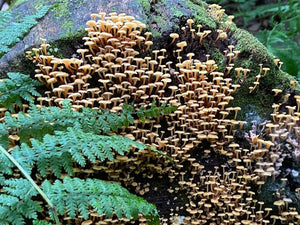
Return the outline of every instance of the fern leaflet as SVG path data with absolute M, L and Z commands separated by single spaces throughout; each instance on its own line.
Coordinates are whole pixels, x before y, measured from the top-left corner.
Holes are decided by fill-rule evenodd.
M 139 149 L 143 149 L 148 146 L 134 141 L 128 138 L 114 135 L 110 136 L 97 135 L 92 133 L 87 133 L 78 128 L 73 128 L 69 127 L 66 131 L 54 131 L 55 136 L 49 135 L 45 135 L 42 142 L 35 139 L 31 139 L 31 147 L 23 143 L 20 147 L 18 146 L 14 147 L 11 154 L 22 166 L 30 174 L 32 166 L 36 164 L 38 170 L 42 176 L 46 176 L 49 167 L 56 177 L 60 177 L 63 169 L 70 175 L 73 175 L 73 164 L 72 160 L 83 167 L 86 165 L 87 160 L 93 163 L 97 160 L 103 161 L 106 159 L 113 161 L 115 152 L 122 155 L 130 150 L 133 146 Z M 14 166 L 10 163 L 6 161 L 5 166 L 7 168 Z M 6 160 L 3 155 L 0 160 Z
M 34 100 L 32 96 L 40 96 L 40 94 L 36 91 L 35 87 L 41 85 L 41 83 L 37 81 L 32 79 L 27 75 L 19 73 L 7 73 L 8 78 L 0 81 L 0 106 L 6 107 L 9 111 L 14 111 L 14 106 L 15 104 L 19 107 L 21 108 L 23 104 L 22 104 L 24 100 L 27 102 L 31 102 L 31 104 Z
M 84 131 L 99 134 L 109 134 L 116 131 L 124 126 L 127 126 L 134 123 L 133 115 L 139 114 L 140 118 L 148 118 L 147 115 L 152 117 L 151 113 L 145 113 L 157 108 L 155 116 L 156 114 L 163 115 L 173 112 L 177 108 L 163 105 L 159 107 L 152 106 L 151 109 L 144 109 L 141 111 L 135 112 L 132 105 L 124 105 L 121 113 L 112 113 L 108 111 L 97 111 L 89 108 L 85 108 L 80 112 L 72 110 L 72 106 L 67 100 L 62 103 L 62 108 L 55 107 L 41 108 L 31 105 L 27 115 L 20 111 L 17 118 L 13 117 L 10 113 L 7 112 L 3 124 L 3 130 L 7 130 L 11 133 L 16 133 L 20 138 L 20 143 L 29 143 L 30 138 L 41 140 L 45 134 L 53 134 L 54 130 L 59 131 L 66 130 L 67 127 L 72 127 L 76 124 L 78 126 Z M 6 131 L 0 131 L 0 143 L 3 147 L 8 148 L 8 132 Z
M 6 52 L 10 51 L 10 48 L 15 44 L 21 40 L 26 33 L 30 31 L 31 28 L 37 24 L 37 20 L 41 18 L 47 13 L 51 6 L 45 5 L 43 7 L 36 12 L 36 14 L 32 15 L 27 15 L 23 17 L 18 21 L 17 21 L 12 17 L 12 13 L 10 12 L 5 12 L 1 11 L 0 14 L 0 48 L 0 59 Z
M 58 213 L 63 215 L 66 211 L 69 216 L 74 218 L 77 214 L 78 211 L 86 220 L 88 217 L 87 211 L 90 204 L 99 214 L 106 214 L 109 218 L 115 213 L 119 218 L 124 216 L 128 218 L 132 218 L 137 219 L 139 213 L 150 216 L 149 219 L 153 221 L 157 220 L 158 216 L 156 208 L 141 198 L 132 194 L 127 190 L 116 183 L 112 182 L 107 182 L 95 179 L 88 179 L 84 180 L 77 178 L 71 178 L 67 177 L 62 181 L 56 180 L 52 185 L 49 181 L 45 181 L 42 185 L 44 191 L 55 205 L 60 205 L 57 209 Z
M 37 201 L 32 200 L 32 197 L 36 196 L 37 192 L 33 188 L 28 180 L 20 178 L 18 179 L 6 179 L 3 185 L 3 191 L 5 192 L 0 194 L 0 224 L 14 224 L 19 225 L 25 224 L 24 218 L 33 219 L 37 219 L 37 212 L 39 212 L 43 209 L 40 206 Z

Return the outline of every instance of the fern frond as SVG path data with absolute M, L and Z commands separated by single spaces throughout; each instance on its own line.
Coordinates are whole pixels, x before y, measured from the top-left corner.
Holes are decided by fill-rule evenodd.
M 178 108 L 174 106 L 166 106 L 166 103 L 163 103 L 159 106 L 155 105 L 157 104 L 155 100 L 154 102 L 151 103 L 150 108 L 145 108 L 143 107 L 139 108 L 139 110 L 135 112 L 141 121 L 142 120 L 144 123 L 145 119 L 157 118 L 161 116 L 169 114 L 173 112 Z M 126 112 L 127 109 L 129 113 L 130 112 L 135 111 L 131 108 L 134 108 L 130 105 L 125 105 L 125 110 L 123 106 L 123 110 Z
M 11 154 L 22 166 L 26 172 L 30 174 L 32 166 L 36 164 L 39 172 L 42 176 L 46 176 L 49 167 L 56 177 L 60 177 L 63 169 L 70 175 L 73 175 L 73 161 L 83 167 L 87 164 L 87 160 L 93 163 L 97 160 L 103 161 L 106 159 L 113 161 L 115 152 L 123 156 L 125 152 L 129 152 L 132 147 L 140 149 L 148 148 L 146 145 L 136 142 L 128 138 L 114 135 L 112 136 L 104 136 L 91 133 L 87 133 L 77 127 L 73 128 L 69 127 L 66 131 L 54 131 L 55 136 L 49 135 L 48 134 L 44 136 L 43 141 L 39 141 L 35 139 L 31 139 L 31 147 L 23 143 L 20 147 L 18 146 L 14 147 Z M 12 164 L 7 163 L 6 167 L 12 167 Z
M 52 225 L 52 223 L 45 221 L 38 220 L 34 220 L 33 223 L 33 225 Z
M 0 154 L 0 175 L 11 175 L 13 174 L 12 167 L 13 169 L 13 165 L 9 159 L 2 154 Z M 2 182 L 1 185 L 3 184 Z
M 41 83 L 37 81 L 32 79 L 27 75 L 19 73 L 7 73 L 8 78 L 4 79 L 0 82 L 0 106 L 4 106 L 5 107 L 9 110 L 14 112 L 14 105 L 15 103 L 18 107 L 22 107 L 22 102 L 24 101 L 32 103 L 33 101 L 33 97 L 31 96 L 40 96 L 40 94 L 36 91 L 35 87 L 41 85 Z
M 12 18 L 12 12 L 10 11 L 1 11 L 0 14 L 0 30 L 4 29 L 10 21 Z
M 56 208 L 59 214 L 63 214 L 67 213 L 67 215 L 73 218 L 77 215 L 77 212 L 86 219 L 88 218 L 88 205 L 92 206 L 100 215 L 105 214 L 109 217 L 112 217 L 114 213 L 120 218 L 124 216 L 127 218 L 132 218 L 137 219 L 139 213 L 150 216 L 150 219 L 154 220 L 159 216 L 154 205 L 150 204 L 141 198 L 134 195 L 118 184 L 113 182 L 107 182 L 95 179 L 88 179 L 84 180 L 77 178 L 71 178 L 67 177 L 62 181 L 56 180 L 52 185 L 49 181 L 45 181 L 42 185 L 44 191 L 55 205 L 60 205 Z
M 37 219 L 37 212 L 39 212 L 43 209 L 40 206 L 37 201 L 32 200 L 32 197 L 36 197 L 37 193 L 28 180 L 20 178 L 21 179 L 8 179 L 4 181 L 3 187 L 3 191 L 0 195 L 0 224 L 25 224 L 25 218 L 30 219 Z
M 6 126 L 2 123 L 0 123 L 0 145 L 5 146 L 7 149 L 9 145 L 9 133 Z
M 112 113 L 108 111 L 97 111 L 89 108 L 85 108 L 80 112 L 72 110 L 72 105 L 67 100 L 62 103 L 62 108 L 55 107 L 41 108 L 31 105 L 27 115 L 21 112 L 18 113 L 18 118 L 14 118 L 10 113 L 6 113 L 3 124 L 4 128 L 10 131 L 10 133 L 16 133 L 20 138 L 20 143 L 29 143 L 30 138 L 41 140 L 45 134 L 53 134 L 54 130 L 59 131 L 66 130 L 67 127 L 73 127 L 76 123 L 84 132 L 91 132 L 97 134 L 109 134 L 116 131 L 124 126 L 127 126 L 134 123 L 134 119 L 132 118 L 138 114 L 145 118 L 151 118 L 155 115 L 164 115 L 172 112 L 177 109 L 174 107 L 167 107 L 163 105 L 159 107 L 153 106 L 149 109 L 137 112 L 134 109 L 132 105 L 124 105 L 121 113 Z M 8 141 L 4 138 L 8 138 L 7 133 L 0 137 L 0 142 L 6 149 L 8 146 Z M 148 113 L 154 110 L 156 110 L 156 113 Z
M 27 15 L 21 18 L 20 21 L 16 21 L 12 16 L 12 12 L 5 12 L 1 11 L 0 14 L 0 41 L 1 45 L 0 50 L 0 59 L 6 52 L 10 51 L 10 47 L 11 47 L 22 39 L 25 34 L 29 32 L 32 27 L 36 25 L 38 20 L 42 18 L 47 13 L 51 6 L 44 5 L 41 9 L 38 10 L 35 14 L 31 15 Z

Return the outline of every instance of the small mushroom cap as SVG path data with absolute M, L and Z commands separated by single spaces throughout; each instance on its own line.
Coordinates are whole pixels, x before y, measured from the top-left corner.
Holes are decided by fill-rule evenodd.
M 182 41 L 182 42 L 177 43 L 177 47 L 183 47 L 187 46 L 187 42 L 186 41 Z
M 278 200 L 273 203 L 273 204 L 277 206 L 280 206 L 285 205 L 284 201 L 282 200 Z
M 146 40 L 145 45 L 153 45 L 153 42 L 151 41 L 147 41 Z
M 170 37 L 175 39 L 179 38 L 179 34 L 175 33 L 171 33 L 170 36 Z

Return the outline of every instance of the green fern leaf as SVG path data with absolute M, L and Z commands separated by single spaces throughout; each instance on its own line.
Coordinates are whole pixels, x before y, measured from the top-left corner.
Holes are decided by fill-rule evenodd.
M 81 201 L 81 199 L 79 199 L 78 204 L 78 210 L 79 214 L 83 216 L 84 218 L 88 218 L 89 216 L 89 206 L 88 201 Z
M 4 221 L 4 224 L 25 224 L 25 218 L 30 219 L 37 219 L 37 212 L 41 212 L 41 207 L 37 201 L 33 201 L 31 197 L 36 197 L 37 193 L 30 184 L 28 180 L 19 178 L 21 179 L 8 179 L 4 181 L 2 194 L 0 196 L 0 222 Z
M 62 211 L 61 211 L 57 213 L 64 214 L 67 209 L 67 212 L 68 216 L 73 217 L 71 218 L 75 218 L 76 217 L 76 213 L 78 205 L 78 200 L 80 201 L 80 200 L 84 201 L 85 199 L 76 199 L 77 197 L 75 194 L 74 196 L 73 193 L 70 194 L 66 196 L 65 197 L 63 201 L 65 201 L 65 204 L 66 208 Z M 51 195 L 50 198 L 51 200 Z M 85 219 L 87 219 L 86 217 Z M 55 202 L 54 203 L 55 205 Z
M 0 203 L 1 205 L 10 206 L 16 205 L 19 201 L 20 200 L 16 197 L 10 195 L 2 194 L 0 196 Z
M 14 158 L 19 161 L 19 162 L 26 171 L 30 174 L 33 165 L 37 164 L 37 168 L 40 174 L 45 177 L 49 169 L 51 170 L 56 177 L 60 177 L 63 169 L 71 176 L 73 173 L 73 164 L 72 159 L 81 166 L 84 167 L 87 161 L 94 162 L 98 160 L 102 161 L 106 159 L 113 161 L 114 159 L 115 152 L 121 155 L 131 150 L 133 146 L 139 149 L 149 148 L 148 146 L 134 141 L 128 138 L 114 135 L 110 136 L 97 135 L 92 133 L 86 133 L 82 130 L 78 128 L 69 128 L 65 131 L 56 131 L 54 136 L 48 134 L 44 136 L 43 141 L 40 141 L 35 139 L 31 139 L 31 147 L 24 143 L 20 147 L 16 146 L 11 153 Z M 12 167 L 11 163 L 5 162 Z
M 12 16 L 12 12 L 10 11 L 1 11 L 0 14 L 0 30 L 4 29 L 13 17 Z
M 15 214 L 13 217 L 8 219 L 5 224 L 20 225 L 21 225 L 25 224 L 25 220 L 23 216 L 19 214 Z
M 9 141 L 8 136 L 9 138 L 9 133 L 4 124 L 0 123 L 0 145 L 7 149 L 9 146 Z
M 53 157 L 49 158 L 49 163 L 51 172 L 53 172 L 56 177 L 60 177 L 62 172 L 61 173 L 63 166 L 63 162 L 61 157 L 60 156 L 60 155 L 55 156 L 57 157 Z
M 0 173 L 0 186 L 4 186 L 3 185 L 6 179 L 3 175 L 3 174 Z
M 64 169 L 70 176 L 73 176 L 73 163 L 72 158 L 71 158 L 69 153 L 67 152 L 63 152 L 65 153 L 62 153 L 60 158 Z
M 124 105 L 123 113 L 113 113 L 107 111 L 103 112 L 99 112 L 94 110 L 85 108 L 80 112 L 72 110 L 72 106 L 69 101 L 65 100 L 62 105 L 62 108 L 54 107 L 42 108 L 40 109 L 33 105 L 31 105 L 27 115 L 20 113 L 19 114 L 18 118 L 14 118 L 10 113 L 6 113 L 4 120 L 4 129 L 9 129 L 11 133 L 15 133 L 19 135 L 21 143 L 25 143 L 29 144 L 29 139 L 34 138 L 40 140 L 47 134 L 54 134 L 54 130 L 59 131 L 64 131 L 69 127 L 73 127 L 76 123 L 84 132 L 99 134 L 111 134 L 112 132 L 134 123 L 134 116 L 138 115 L 140 119 L 145 120 L 150 113 L 144 114 L 145 109 L 141 109 L 137 112 L 133 111 L 133 106 Z M 177 108 L 171 107 L 159 107 L 160 115 L 166 115 L 165 111 L 172 113 Z M 6 134 L 0 141 L 3 143 L 8 143 L 8 137 Z M 114 114 L 114 116 L 110 115 Z
M 47 13 L 51 6 L 44 5 L 44 6 L 33 15 L 26 15 L 23 17 L 18 21 L 12 16 L 14 12 L 5 12 L 5 14 L 2 10 L 0 13 L 0 45 L 0 58 L 7 52 L 8 52 L 13 45 L 20 41 L 27 32 L 29 32 L 32 27 L 37 24 L 37 20 L 41 18 Z
M 33 201 L 30 199 L 25 199 L 27 200 L 23 200 L 21 205 L 18 206 L 18 210 L 23 216 L 24 217 L 30 219 L 37 219 L 38 215 L 37 212 L 43 211 L 42 210 L 42 209 L 40 205 L 39 205 L 37 201 Z
M 125 189 L 116 183 L 103 181 L 95 179 L 88 179 L 84 180 L 77 178 L 72 178 L 66 177 L 62 182 L 57 180 L 52 185 L 49 181 L 45 181 L 42 185 L 44 191 L 55 205 L 64 205 L 65 208 L 57 208 L 59 213 L 63 214 L 67 211 L 68 216 L 75 217 L 77 212 L 83 212 L 82 216 L 87 220 L 88 214 L 87 215 L 88 205 L 91 205 L 100 215 L 104 213 L 109 217 L 112 217 L 115 213 L 118 217 L 137 218 L 139 213 L 149 216 L 149 220 L 152 218 L 158 218 L 158 214 L 156 208 L 141 198 L 130 193 Z M 75 202 L 74 200 L 74 196 L 78 196 Z M 133 210 L 128 210 L 129 207 Z M 85 204 L 87 201 L 89 204 Z
M 15 104 L 20 107 L 22 107 L 22 101 L 33 102 L 33 97 L 31 96 L 40 96 L 40 95 L 35 89 L 35 87 L 41 85 L 41 83 L 37 81 L 32 79 L 27 75 L 19 73 L 7 73 L 8 78 L 4 79 L 0 82 L 0 107 L 1 105 L 5 107 L 9 110 L 14 112 L 14 104 Z
M 33 225 L 54 225 L 52 223 L 45 221 L 38 220 L 34 220 L 33 223 Z
M 2 154 L 0 154 L 0 170 L 2 174 L 10 175 L 14 174 L 13 173 L 12 169 L 13 165 L 9 159 L 5 156 Z

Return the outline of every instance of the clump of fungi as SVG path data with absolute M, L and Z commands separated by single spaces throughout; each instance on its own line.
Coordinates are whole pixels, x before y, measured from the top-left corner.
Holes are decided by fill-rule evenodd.
M 173 51 L 169 53 L 166 49 L 152 50 L 151 32 L 145 32 L 146 25 L 131 16 L 114 13 L 92 14 L 93 19 L 87 22 L 88 36 L 83 38 L 85 48 L 77 50 L 78 58 L 62 59 L 49 55 L 47 42 L 43 38 L 41 46 L 26 54 L 37 66 L 35 77 L 50 88 L 45 95 L 37 99 L 40 106 L 60 106 L 64 99 L 69 99 L 76 111 L 85 106 L 98 110 L 107 109 L 113 112 L 120 112 L 124 103 L 132 103 L 137 110 L 141 107 L 149 107 L 154 100 L 158 106 L 163 103 L 178 107 L 174 113 L 156 119 L 143 121 L 135 119 L 134 125 L 123 128 L 119 133 L 140 142 L 148 144 L 172 157 L 174 164 L 148 150 L 130 152 L 124 156 L 117 156 L 114 162 L 96 163 L 84 170 L 74 170 L 75 175 L 81 173 L 91 176 L 98 174 L 105 174 L 109 180 L 118 181 L 131 190 L 151 201 L 151 196 L 164 193 L 168 198 L 164 204 L 169 207 L 169 215 L 162 215 L 161 224 L 178 224 L 179 216 L 184 215 L 183 224 L 273 224 L 280 223 L 299 224 L 300 216 L 295 208 L 289 206 L 290 198 L 277 198 L 273 208 L 265 207 L 263 202 L 256 198 L 256 193 L 260 192 L 263 184 L 278 176 L 284 154 L 280 143 L 287 142 L 292 146 L 296 137 L 299 142 L 300 96 L 294 96 L 297 106 L 286 106 L 286 112 L 279 112 L 280 105 L 273 105 L 273 121 L 265 124 L 267 136 L 262 137 L 253 133 L 248 137 L 250 148 L 241 147 L 235 140 L 235 133 L 241 131 L 245 122 L 237 120 L 237 113 L 242 108 L 232 106 L 233 94 L 247 78 L 248 68 L 235 67 L 234 62 L 239 53 L 233 44 L 228 45 L 224 51 L 225 71 L 219 71 L 218 66 L 209 54 L 202 58 L 188 46 L 191 42 L 201 49 L 207 38 L 214 39 L 213 44 L 219 44 L 229 39 L 228 29 L 232 21 L 232 17 L 225 21 L 223 30 L 204 30 L 201 24 L 195 25 L 193 20 L 189 19 L 180 34 L 174 33 L 170 34 Z M 90 210 L 90 220 L 84 221 L 79 216 L 74 223 L 91 224 L 124 224 L 131 221 L 126 219 L 107 218 Z M 209 9 L 212 16 L 221 22 L 224 10 L 213 4 Z M 257 88 L 260 79 L 266 76 L 269 69 L 260 64 L 260 72 L 250 92 Z M 208 158 L 210 154 L 218 155 L 222 160 L 214 165 L 205 164 L 200 159 Z M 162 192 L 161 187 L 156 186 L 157 178 L 170 186 Z M 74 219 L 65 217 L 66 222 L 73 223 Z M 145 224 L 145 219 L 141 217 L 138 224 Z M 177 199 L 183 194 L 185 201 Z M 299 144 L 290 149 L 299 148 Z M 281 91 L 274 90 L 276 95 Z

